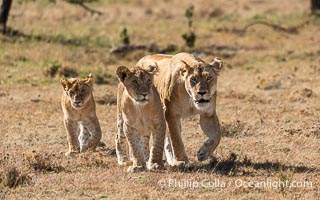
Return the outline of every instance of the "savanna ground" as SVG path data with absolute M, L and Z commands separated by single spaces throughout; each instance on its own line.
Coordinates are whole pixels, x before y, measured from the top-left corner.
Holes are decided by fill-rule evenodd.
M 184 13 L 190 2 L 177 0 L 155 1 L 138 0 L 130 1 L 105 1 L 89 4 L 93 9 L 101 11 L 103 15 L 93 14 L 78 6 L 59 1 L 54 4 L 44 0 L 30 1 L 14 1 L 8 25 L 12 28 L 10 35 L 0 37 L 0 166 L 0 199 L 96 199 L 103 198 L 118 199 L 122 198 L 135 199 L 311 199 L 320 199 L 320 107 L 319 103 L 320 87 L 320 19 L 309 15 L 309 0 L 287 0 L 197 1 L 193 1 L 195 8 L 194 24 L 197 37 L 196 46 L 192 49 L 185 48 L 181 35 L 187 28 Z M 125 168 L 117 165 L 114 149 L 114 139 L 116 131 L 116 108 L 115 104 L 117 83 L 114 72 L 118 65 L 134 65 L 139 58 L 156 50 L 140 50 L 119 55 L 109 54 L 111 47 L 121 44 L 118 37 L 123 27 L 127 27 L 132 45 L 147 45 L 156 44 L 160 50 L 174 43 L 178 48 L 172 52 L 187 51 L 197 54 L 208 61 L 216 56 L 222 57 L 226 64 L 218 80 L 218 93 L 217 110 L 224 136 L 210 160 L 200 163 L 196 159 L 196 152 L 205 140 L 196 117 L 183 120 L 183 138 L 192 166 L 185 169 L 172 169 L 167 166 L 163 172 L 128 174 Z M 102 141 L 106 146 L 99 147 L 98 152 L 82 154 L 70 159 L 64 156 L 67 146 L 66 135 L 62 121 L 63 117 L 59 102 L 62 89 L 59 83 L 59 74 L 51 77 L 45 71 L 56 66 L 67 66 L 75 69 L 80 77 L 92 72 L 98 80 L 94 86 L 94 95 L 97 102 L 97 112 L 103 133 Z M 312 183 L 301 187 L 238 187 L 239 181 L 246 183 L 273 182 L 282 181 Z M 249 27 L 246 31 L 242 31 L 246 25 L 258 21 L 265 21 L 287 27 L 297 27 L 296 31 L 283 31 L 259 24 Z M 193 188 L 189 185 L 198 183 L 198 187 Z M 207 182 L 216 183 L 209 188 Z M 177 181 L 174 186 L 170 181 Z

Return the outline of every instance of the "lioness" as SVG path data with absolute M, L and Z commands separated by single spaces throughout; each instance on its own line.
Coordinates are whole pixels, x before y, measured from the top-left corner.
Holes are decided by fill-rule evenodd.
M 138 61 L 137 66 L 146 67 L 151 65 L 158 66 L 158 71 L 155 75 L 154 79 L 154 83 L 161 96 L 162 101 L 165 107 L 164 111 L 168 129 L 168 133 L 166 138 L 165 151 L 167 160 L 170 165 L 183 165 L 189 162 L 181 136 L 181 118 L 198 114 L 200 115 L 200 126 L 204 133 L 208 136 L 208 140 L 204 142 L 197 154 L 198 161 L 205 161 L 215 149 L 219 143 L 221 137 L 219 121 L 216 112 L 217 82 L 217 76 L 223 65 L 222 61 L 217 57 L 211 64 L 207 63 L 199 58 L 187 53 L 180 53 L 173 56 L 169 55 L 149 55 L 144 57 Z
M 135 172 L 144 170 L 146 166 L 149 170 L 159 169 L 163 167 L 163 160 L 162 160 L 166 127 L 163 111 L 159 94 L 153 84 L 153 73 L 157 70 L 155 66 L 144 70 L 138 67 L 130 69 L 124 66 L 117 67 L 116 73 L 120 81 L 118 88 L 117 101 L 117 124 L 118 130 L 115 142 L 116 142 L 116 151 L 119 165 L 123 165 L 126 158 L 123 154 L 124 141 L 125 136 L 129 147 L 130 157 L 133 163 L 127 170 L 129 172 Z M 151 133 L 152 131 L 152 143 L 149 157 L 149 142 Z
M 67 137 L 69 146 L 69 150 L 66 152 L 66 156 L 71 156 L 78 151 L 83 152 L 88 149 L 94 151 L 98 144 L 101 138 L 101 131 L 98 119 L 96 113 L 95 103 L 92 92 L 93 86 L 93 75 L 89 74 L 86 78 L 75 78 L 69 79 L 61 78 L 60 82 L 64 90 L 61 98 L 61 102 L 62 108 L 64 115 L 64 123 L 67 133 Z M 77 132 L 80 130 L 80 133 Z

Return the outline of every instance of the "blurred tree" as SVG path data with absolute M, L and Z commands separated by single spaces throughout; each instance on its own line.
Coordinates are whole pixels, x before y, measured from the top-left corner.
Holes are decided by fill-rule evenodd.
M 312 13 L 315 13 L 320 11 L 320 0 L 311 0 L 311 9 Z
M 3 34 L 5 34 L 7 29 L 6 26 L 7 21 L 8 19 L 10 8 L 11 8 L 12 0 L 2 0 L 2 4 L 0 10 L 0 29 Z
M 195 6 L 191 5 L 186 9 L 185 14 L 186 19 L 187 17 L 188 25 L 188 32 L 182 34 L 182 38 L 185 40 L 186 46 L 191 48 L 194 47 L 195 39 L 196 41 L 196 36 L 193 30 L 193 17 L 194 7 Z
M 130 39 L 128 35 L 127 30 L 126 28 L 123 28 L 119 35 L 121 41 L 123 45 L 130 45 Z

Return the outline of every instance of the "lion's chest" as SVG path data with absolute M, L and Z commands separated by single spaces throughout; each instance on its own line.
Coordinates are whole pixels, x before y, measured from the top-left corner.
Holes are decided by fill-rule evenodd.
M 206 114 L 211 115 L 214 113 L 215 109 L 215 104 L 213 103 L 205 104 L 207 105 L 196 106 L 192 99 L 186 94 L 178 96 L 175 96 L 175 97 L 170 103 L 166 105 L 167 107 L 170 111 L 171 112 L 181 117 L 181 118 L 185 118 L 191 116 L 200 114 Z
M 132 110 L 127 110 L 127 112 L 123 112 L 123 117 L 124 123 L 127 127 L 131 131 L 137 132 L 142 135 L 149 135 L 151 130 L 152 122 L 152 117 L 154 116 L 149 115 L 149 113 L 145 111 L 141 110 L 140 110 L 130 109 Z

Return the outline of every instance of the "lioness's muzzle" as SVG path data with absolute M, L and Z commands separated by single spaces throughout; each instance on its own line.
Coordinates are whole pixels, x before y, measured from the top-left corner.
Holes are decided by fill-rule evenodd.
M 198 104 L 201 103 L 209 103 L 211 101 L 209 100 L 202 99 L 194 101 Z

